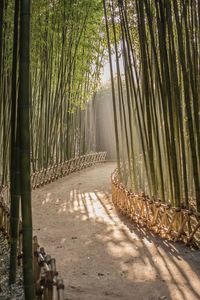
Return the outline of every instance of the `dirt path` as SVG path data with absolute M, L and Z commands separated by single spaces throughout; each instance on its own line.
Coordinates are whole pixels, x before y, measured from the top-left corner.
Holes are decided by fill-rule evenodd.
M 116 299 L 133 300 L 152 300 L 161 299 L 184 300 L 193 300 L 200 299 L 200 251 L 193 251 L 180 244 L 169 243 L 158 238 L 133 224 L 118 214 L 112 204 L 110 193 L 110 175 L 116 165 L 112 163 L 105 163 L 82 171 L 59 180 L 33 192 L 33 204 L 34 232 L 38 237 L 40 242 L 52 257 L 56 257 L 57 267 L 65 284 L 65 298 L 69 300 L 111 300 Z

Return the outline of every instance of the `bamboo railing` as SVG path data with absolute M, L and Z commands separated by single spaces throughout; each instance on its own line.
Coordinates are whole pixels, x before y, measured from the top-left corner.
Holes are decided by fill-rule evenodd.
M 56 260 L 45 253 L 44 248 L 40 248 L 38 242 L 36 235 L 33 239 L 34 259 L 34 278 L 35 282 L 37 299 L 40 300 L 64 300 L 64 287 L 63 280 L 58 277 L 58 273 L 56 269 Z M 85 155 L 71 159 L 60 164 L 56 164 L 49 167 L 36 172 L 31 175 L 32 189 L 38 188 L 44 185 L 54 181 L 57 179 L 70 174 L 91 166 L 97 163 L 104 162 L 106 158 L 106 152 L 99 152 Z M 9 241 L 10 213 L 9 214 L 10 201 L 10 197 L 9 184 L 0 187 L 0 230 Z M 22 224 L 20 221 L 19 228 L 18 253 L 18 263 L 20 266 L 22 255 Z
M 91 166 L 97 163 L 104 162 L 106 158 L 106 152 L 95 152 L 97 153 L 93 153 L 73 158 L 64 162 L 59 164 L 55 164 L 47 168 L 44 168 L 39 171 L 33 173 L 31 177 L 32 179 L 32 188 L 34 189 L 54 181 L 57 179 L 70 174 Z
M 37 299 L 40 300 L 64 300 L 64 286 L 63 281 L 62 279 L 58 277 L 58 273 L 56 267 L 56 260 L 49 255 L 46 254 L 44 248 L 40 248 L 38 242 L 36 235 L 33 239 L 34 259 L 34 279 L 36 290 Z
M 112 199 L 115 206 L 119 209 L 121 213 L 131 218 L 135 222 L 147 227 L 151 230 L 163 237 L 171 240 L 176 241 L 181 240 L 187 245 L 200 246 L 200 234 L 199 230 L 200 226 L 200 213 L 193 208 L 189 210 L 184 208 L 175 208 L 170 205 L 170 203 L 163 203 L 160 201 L 156 201 L 151 199 L 146 195 L 144 193 L 138 194 L 128 191 L 124 185 L 120 182 L 119 178 L 119 174 L 117 169 L 111 174 L 112 188 Z

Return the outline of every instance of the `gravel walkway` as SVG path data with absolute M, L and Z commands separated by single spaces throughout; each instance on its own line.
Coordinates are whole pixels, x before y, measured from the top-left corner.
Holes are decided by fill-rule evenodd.
M 17 280 L 16 284 L 15 284 L 10 287 L 9 287 L 8 283 L 9 273 L 9 249 L 7 241 L 5 239 L 1 233 L 0 234 L 0 300 L 22 300 L 24 299 L 23 292 L 23 288 L 22 283 L 23 285 L 22 276 L 22 272 L 21 268 L 18 268 L 17 276 Z

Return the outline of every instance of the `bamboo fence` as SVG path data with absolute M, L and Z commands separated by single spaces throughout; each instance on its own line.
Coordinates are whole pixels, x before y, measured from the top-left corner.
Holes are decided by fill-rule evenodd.
M 190 207 L 190 210 L 183 207 L 175 208 L 169 203 L 164 203 L 159 200 L 157 201 L 148 197 L 145 193 L 138 194 L 131 192 L 120 182 L 119 177 L 119 173 L 117 169 L 111 174 L 112 188 L 112 199 L 115 206 L 119 209 L 121 213 L 131 218 L 135 222 L 147 227 L 149 229 L 162 237 L 175 241 L 182 241 L 188 246 L 192 245 L 199 248 L 200 242 L 200 213 L 196 211 L 195 207 Z
M 33 173 L 31 177 L 32 179 L 32 188 L 34 189 L 46 184 L 54 181 L 57 179 L 70 174 L 91 166 L 97 163 L 104 162 L 106 157 L 106 152 L 95 152 L 97 153 L 93 153 L 80 156 L 71 159 L 66 161 L 59 164 L 55 164 L 47 168 L 44 168 L 39 171 Z

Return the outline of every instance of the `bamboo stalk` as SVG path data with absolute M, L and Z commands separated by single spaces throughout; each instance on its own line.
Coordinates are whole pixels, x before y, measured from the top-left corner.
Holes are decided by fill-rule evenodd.
M 33 260 L 32 237 L 32 224 L 31 201 L 30 167 L 30 145 L 29 114 L 30 92 L 30 68 L 29 64 L 30 60 L 30 0 L 22 0 L 20 8 L 20 48 L 19 71 L 19 112 L 18 119 L 20 131 L 20 179 L 22 218 L 23 244 L 23 264 L 24 286 L 25 299 L 30 300 L 35 299 L 35 295 L 33 273 Z

